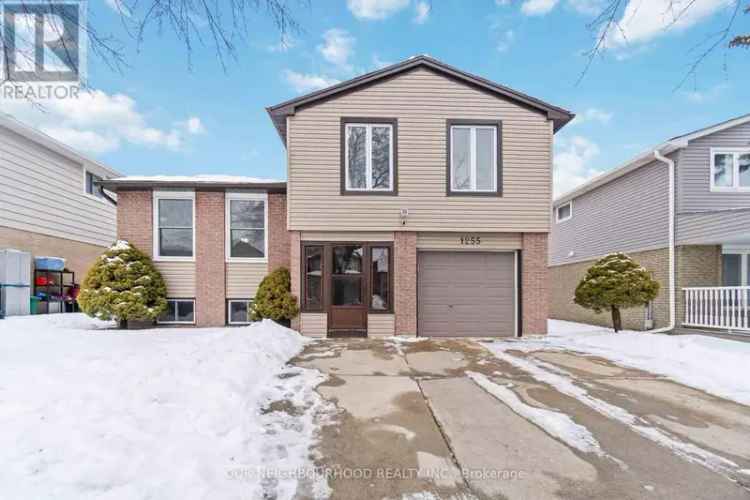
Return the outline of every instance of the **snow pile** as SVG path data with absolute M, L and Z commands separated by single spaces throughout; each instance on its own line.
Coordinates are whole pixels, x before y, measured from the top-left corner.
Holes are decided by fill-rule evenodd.
M 309 452 L 317 431 L 316 418 L 326 405 L 313 389 L 323 379 L 317 371 L 285 366 L 286 362 L 301 351 L 305 340 L 299 334 L 269 321 L 242 328 L 142 330 L 137 332 L 103 331 L 113 324 L 79 315 L 68 314 L 7 319 L 0 322 L 0 464 L 0 483 L 6 498 L 188 499 L 197 498 L 294 498 L 298 488 L 305 488 L 308 496 L 325 497 L 327 484 L 280 473 L 310 467 Z
M 601 456 L 605 456 L 598 442 L 587 428 L 576 423 L 566 414 L 552 410 L 534 407 L 525 403 L 510 389 L 493 382 L 486 376 L 476 372 L 467 372 L 468 376 L 476 383 L 490 394 L 504 403 L 515 413 L 528 420 L 560 440 L 584 453 L 591 453 Z
M 746 376 L 750 357 L 750 343 L 698 335 L 668 335 L 626 331 L 615 334 L 612 330 L 601 327 L 549 319 L 549 336 L 509 341 L 513 349 L 524 351 L 565 349 L 603 357 L 622 365 L 640 369 L 665 376 L 677 382 L 744 404 L 750 404 L 750 377 Z

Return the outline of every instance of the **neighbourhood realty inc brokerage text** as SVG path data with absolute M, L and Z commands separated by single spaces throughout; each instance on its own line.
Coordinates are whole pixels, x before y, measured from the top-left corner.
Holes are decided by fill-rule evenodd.
M 334 467 L 315 467 L 292 469 L 253 467 L 234 467 L 227 470 L 228 479 L 254 481 L 261 479 L 327 479 L 370 480 L 376 479 L 397 480 L 429 479 L 438 480 L 463 479 L 470 480 L 521 480 L 527 477 L 526 472 L 521 470 L 482 468 L 464 468 L 460 469 L 449 467 L 421 468 L 395 468 L 381 467 L 377 468 L 361 467 Z

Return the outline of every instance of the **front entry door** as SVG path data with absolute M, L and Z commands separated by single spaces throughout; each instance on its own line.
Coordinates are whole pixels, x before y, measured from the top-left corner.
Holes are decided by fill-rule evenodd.
M 366 336 L 367 326 L 366 278 L 365 259 L 365 248 L 361 245 L 351 244 L 333 246 L 331 250 L 330 295 L 330 305 L 328 315 L 328 330 L 331 335 L 352 336 Z

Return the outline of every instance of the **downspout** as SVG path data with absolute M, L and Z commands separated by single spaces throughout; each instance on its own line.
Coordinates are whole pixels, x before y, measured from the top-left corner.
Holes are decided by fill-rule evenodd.
M 675 164 L 674 160 L 664 156 L 657 148 L 653 153 L 656 160 L 663 162 L 667 165 L 669 173 L 669 229 L 668 239 L 669 251 L 669 312 L 669 325 L 665 327 L 649 331 L 649 333 L 662 333 L 674 330 L 676 322 L 675 257 Z

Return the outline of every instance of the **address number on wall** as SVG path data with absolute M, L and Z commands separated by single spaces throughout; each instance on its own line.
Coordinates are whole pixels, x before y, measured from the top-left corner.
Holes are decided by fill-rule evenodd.
M 481 237 L 479 236 L 461 236 L 460 239 L 460 244 L 462 245 L 473 246 L 477 246 L 481 245 Z

